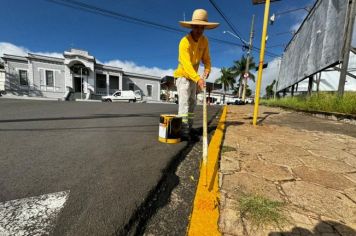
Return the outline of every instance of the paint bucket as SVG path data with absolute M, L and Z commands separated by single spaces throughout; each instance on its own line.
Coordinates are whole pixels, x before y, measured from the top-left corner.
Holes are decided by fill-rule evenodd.
M 159 141 L 165 143 L 173 144 L 178 143 L 181 141 L 180 133 L 181 131 L 182 117 L 178 117 L 177 115 L 171 114 L 162 114 L 161 116 L 160 114 L 159 134 Z

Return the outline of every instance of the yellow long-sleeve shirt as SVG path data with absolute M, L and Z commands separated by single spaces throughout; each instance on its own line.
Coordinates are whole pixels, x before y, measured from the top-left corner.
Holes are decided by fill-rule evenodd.
M 179 63 L 177 68 L 174 73 L 174 78 L 184 77 L 192 80 L 198 82 L 200 78 L 199 74 L 197 73 L 201 61 L 203 62 L 205 70 L 203 71 L 209 75 L 211 68 L 211 63 L 209 49 L 208 40 L 205 36 L 201 36 L 197 42 L 195 42 L 190 33 L 181 39 L 179 46 L 179 57 L 178 59 Z

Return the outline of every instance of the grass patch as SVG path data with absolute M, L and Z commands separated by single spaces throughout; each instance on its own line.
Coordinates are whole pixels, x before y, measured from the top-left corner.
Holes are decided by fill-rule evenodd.
M 297 109 L 312 111 L 316 111 L 333 112 L 349 114 L 356 114 L 356 92 L 346 92 L 342 98 L 338 97 L 336 93 L 322 92 L 318 94 L 314 94 L 309 97 L 305 95 L 300 95 L 292 97 L 288 97 L 274 100 L 274 99 L 265 100 L 265 99 L 261 100 L 261 104 L 269 106 L 279 106 Z
M 236 151 L 237 149 L 233 147 L 229 146 L 223 146 L 221 152 L 223 153 L 227 152 Z
M 282 209 L 286 203 L 271 200 L 262 196 L 258 195 L 247 195 L 249 196 L 244 196 L 240 198 L 239 203 L 239 209 L 242 217 L 250 221 L 253 227 L 257 227 L 258 228 L 269 225 L 273 225 L 279 227 L 287 222 L 286 218 L 283 213 Z

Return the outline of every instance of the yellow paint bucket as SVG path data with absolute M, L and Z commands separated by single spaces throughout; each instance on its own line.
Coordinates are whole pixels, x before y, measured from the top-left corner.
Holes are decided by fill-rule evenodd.
M 181 138 L 180 134 L 181 130 L 182 118 L 177 116 L 178 115 L 170 114 L 162 114 L 161 116 L 160 114 L 159 134 L 159 141 L 165 143 L 173 144 L 181 142 Z

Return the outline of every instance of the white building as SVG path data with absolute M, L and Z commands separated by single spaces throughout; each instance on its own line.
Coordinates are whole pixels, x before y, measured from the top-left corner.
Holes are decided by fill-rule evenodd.
M 1 62 L 0 60 L 0 92 L 5 90 L 5 71 L 2 63 Z M 1 97 L 1 93 L 0 95 Z
M 35 96 L 64 99 L 71 91 L 75 98 L 92 99 L 100 99 L 102 95 L 109 95 L 118 90 L 139 90 L 146 100 L 160 101 L 160 84 L 161 78 L 157 76 L 132 73 L 123 71 L 122 68 L 104 65 L 96 62 L 96 59 L 86 51 L 75 49 L 69 51 L 65 51 L 62 58 L 44 56 L 30 53 L 26 56 L 20 56 L 4 54 L 2 58 L 4 62 L 5 72 L 5 79 L 4 90 L 10 94 Z M 0 87 L 1 85 L 1 77 L 0 79 Z

